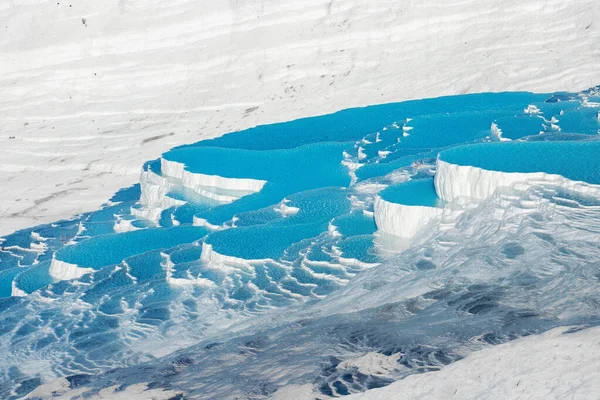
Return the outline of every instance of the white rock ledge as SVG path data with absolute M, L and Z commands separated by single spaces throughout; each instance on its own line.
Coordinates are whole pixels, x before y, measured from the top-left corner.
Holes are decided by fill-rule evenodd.
M 201 259 L 203 262 L 221 266 L 227 265 L 234 266 L 248 266 L 253 263 L 258 263 L 270 261 L 267 259 L 261 259 L 249 260 L 237 257 L 220 254 L 213 249 L 212 245 L 207 243 L 203 242 L 202 246 Z
M 467 166 L 452 164 L 442 160 L 438 157 L 436 165 L 436 174 L 434 180 L 435 187 L 438 197 L 448 202 L 466 203 L 472 201 L 480 201 L 489 197 L 500 187 L 514 187 L 524 191 L 533 185 L 546 184 L 555 185 L 587 195 L 600 196 L 600 185 L 594 185 L 579 181 L 573 181 L 556 174 L 548 174 L 543 172 L 525 173 L 491 171 L 472 166 Z
M 141 190 L 140 203 L 146 206 L 151 206 L 162 202 L 166 195 L 175 185 L 167 179 L 151 171 L 143 170 L 140 177 L 140 188 Z
M 24 297 L 28 296 L 28 293 L 22 290 L 16 286 L 16 283 L 13 279 L 11 291 L 11 296 L 14 297 Z
M 174 182 L 149 170 L 143 170 L 140 176 L 140 184 L 141 194 L 139 203 L 143 207 L 139 208 L 131 207 L 130 210 L 131 214 L 137 218 L 149 220 L 156 224 L 159 220 L 162 212 L 170 207 L 183 205 L 185 202 L 167 196 L 167 193 L 173 189 L 176 185 Z M 115 231 L 122 228 L 115 227 Z
M 49 269 L 49 273 L 51 277 L 57 280 L 68 280 L 77 279 L 81 277 L 86 274 L 96 271 L 92 268 L 85 268 L 72 264 L 62 261 L 53 258 Z
M 213 175 L 209 175 L 198 173 L 193 173 L 185 170 L 185 165 L 176 161 L 172 161 L 161 158 L 161 170 L 163 175 L 181 180 L 183 187 L 196 191 L 196 187 L 211 187 L 228 190 L 250 192 L 252 193 L 260 191 L 266 183 L 266 181 L 247 178 L 230 178 Z
M 225 178 L 217 176 L 192 173 L 185 170 L 183 164 L 176 162 L 161 159 L 162 176 L 150 170 L 142 170 L 140 177 L 141 194 L 140 199 L 141 208 L 131 207 L 131 214 L 137 218 L 149 220 L 157 224 L 162 212 L 169 208 L 183 205 L 187 202 L 166 195 L 175 188 L 183 187 L 204 198 L 224 204 L 238 200 L 242 196 L 260 191 L 266 182 L 250 179 Z M 220 190 L 233 190 L 232 194 L 217 193 Z
M 443 214 L 443 209 L 438 207 L 412 206 L 389 202 L 377 195 L 374 205 L 374 215 L 377 228 L 381 231 L 398 237 L 407 238 L 413 237 L 419 230 Z

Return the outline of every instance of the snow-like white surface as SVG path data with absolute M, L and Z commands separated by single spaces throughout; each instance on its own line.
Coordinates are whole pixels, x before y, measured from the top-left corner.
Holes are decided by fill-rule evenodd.
M 442 199 L 448 202 L 457 202 L 462 203 L 472 201 L 479 201 L 489 197 L 500 187 L 513 187 L 517 189 L 524 190 L 536 184 L 549 184 L 558 186 L 581 193 L 600 196 L 600 186 L 570 180 L 559 175 L 540 172 L 530 173 L 521 173 L 492 171 L 472 166 L 452 164 L 442 160 L 438 157 L 434 182 L 437 194 Z
M 81 277 L 86 274 L 95 271 L 91 268 L 85 268 L 53 258 L 49 269 L 49 273 L 54 279 L 59 280 L 67 280 L 76 279 Z
M 600 399 L 600 383 L 597 374 L 600 369 L 600 328 L 590 328 L 573 333 L 563 334 L 569 328 L 561 327 L 539 335 L 530 336 L 473 353 L 464 359 L 451 364 L 439 371 L 410 376 L 383 388 L 370 390 L 360 394 L 348 396 L 348 400 L 455 399 L 467 400 L 488 399 Z
M 0 234 L 97 208 L 119 189 L 135 182 L 143 161 L 156 158 L 168 148 L 254 125 L 325 113 L 354 106 L 470 92 L 517 90 L 547 91 L 584 89 L 600 82 L 598 63 L 600 52 L 600 8 L 595 0 L 498 0 L 366 1 L 352 0 L 251 0 L 240 2 L 221 2 L 210 0 L 144 0 L 51 2 L 42 0 L 0 3 L 0 115 L 2 122 L 0 141 Z
M 374 203 L 374 214 L 375 220 L 378 230 L 400 237 L 407 238 L 411 238 L 420 230 L 425 227 L 435 219 L 443 214 L 443 209 L 438 207 L 412 206 L 389 202 L 377 196 Z

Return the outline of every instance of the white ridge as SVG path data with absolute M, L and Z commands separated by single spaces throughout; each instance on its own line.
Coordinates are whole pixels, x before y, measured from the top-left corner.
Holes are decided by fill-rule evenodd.
M 96 271 L 92 268 L 85 268 L 72 264 L 62 261 L 53 258 L 49 269 L 49 273 L 54 279 L 59 280 L 66 280 L 77 279 L 81 277 L 86 274 Z
M 523 173 L 492 171 L 472 166 L 466 166 L 449 163 L 438 158 L 436 165 L 436 171 L 434 182 L 438 197 L 448 202 L 457 202 L 462 204 L 472 201 L 480 201 L 490 197 L 499 187 L 518 187 L 521 191 L 537 184 L 548 184 L 560 186 L 580 193 L 600 196 L 600 185 L 594 185 L 579 181 L 570 180 L 559 175 L 540 172 L 530 173 Z

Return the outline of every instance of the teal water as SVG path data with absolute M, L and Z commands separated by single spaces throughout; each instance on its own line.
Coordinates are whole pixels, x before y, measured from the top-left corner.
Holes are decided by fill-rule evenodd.
M 203 238 L 207 233 L 206 228 L 188 226 L 167 229 L 161 228 L 155 228 L 116 234 L 100 235 L 71 246 L 67 246 L 56 252 L 56 259 L 83 267 L 98 269 L 117 264 L 129 257 L 157 249 L 168 249 L 183 243 L 189 243 Z
M 422 179 L 417 179 L 390 186 L 380 192 L 380 197 L 388 202 L 401 204 L 411 206 L 443 207 L 443 201 L 438 198 L 434 185 L 433 178 L 424 178 Z

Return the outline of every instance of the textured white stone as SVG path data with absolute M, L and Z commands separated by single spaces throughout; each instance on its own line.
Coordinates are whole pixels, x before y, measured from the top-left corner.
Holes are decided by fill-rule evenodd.
M 539 335 L 534 335 L 472 353 L 464 359 L 449 365 L 439 371 L 412 375 L 383 388 L 370 390 L 360 394 L 348 396 L 348 400 L 366 400 L 459 399 L 463 400 L 518 399 L 528 400 L 539 399 L 594 399 L 600 397 L 600 382 L 597 378 L 597 372 L 600 368 L 600 328 L 596 327 L 569 334 L 563 334 L 568 328 L 561 327 Z
M 192 172 L 185 170 L 184 164 L 174 161 L 172 161 L 161 158 L 161 171 L 163 175 L 179 180 L 182 186 L 191 190 L 195 191 L 199 194 L 206 195 L 207 190 L 202 188 L 214 188 L 234 191 L 238 191 L 251 193 L 260 191 L 267 181 L 247 178 L 231 178 Z M 236 197 L 223 196 L 233 202 Z M 213 194 L 214 198 L 218 198 L 218 194 Z
M 86 274 L 94 272 L 95 270 L 91 268 L 83 268 L 76 265 L 72 264 L 62 261 L 53 258 L 49 269 L 49 273 L 54 279 L 59 280 L 67 280 L 76 279 L 81 277 Z
M 600 195 L 600 185 L 593 185 L 583 182 L 570 180 L 559 175 L 540 172 L 532 173 L 520 173 L 493 171 L 487 170 L 472 166 L 452 164 L 442 160 L 438 157 L 434 181 L 437 194 L 443 201 L 463 203 L 473 201 L 480 201 L 489 197 L 500 187 L 513 187 L 523 190 L 537 184 L 547 184 L 560 186 L 573 191 L 596 196 Z
M 374 214 L 376 224 L 379 230 L 392 235 L 405 238 L 413 237 L 418 231 L 443 214 L 443 209 L 438 207 L 412 206 L 389 202 L 377 196 L 374 203 Z
M 206 263 L 215 265 L 223 267 L 224 266 L 247 266 L 252 263 L 263 262 L 270 261 L 265 259 L 259 259 L 249 260 L 237 257 L 226 255 L 221 254 L 217 252 L 213 249 L 212 245 L 203 242 L 202 247 L 201 260 Z

